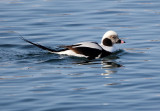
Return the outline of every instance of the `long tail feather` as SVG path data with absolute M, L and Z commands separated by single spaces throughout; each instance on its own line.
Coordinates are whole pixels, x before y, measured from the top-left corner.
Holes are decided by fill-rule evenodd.
M 46 47 L 36 43 L 34 43 L 26 39 L 24 39 L 21 35 L 21 39 L 31 44 L 40 48 L 44 50 L 46 50 L 53 53 L 56 53 L 57 51 L 53 49 L 49 48 Z

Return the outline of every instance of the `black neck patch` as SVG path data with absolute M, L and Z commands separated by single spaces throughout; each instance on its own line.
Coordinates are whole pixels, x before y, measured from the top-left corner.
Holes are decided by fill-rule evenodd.
M 103 45 L 108 46 L 112 46 L 113 45 L 111 40 L 107 38 L 106 37 L 103 41 Z

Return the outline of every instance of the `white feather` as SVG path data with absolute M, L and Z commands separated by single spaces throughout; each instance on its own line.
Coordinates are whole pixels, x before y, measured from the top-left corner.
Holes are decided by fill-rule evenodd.
M 78 46 L 74 46 L 77 47 L 89 47 L 90 48 L 102 50 L 101 46 L 98 44 L 94 42 L 83 42 L 79 43 L 76 44 L 82 44 Z
M 114 46 L 111 47 L 102 45 L 100 46 L 106 51 L 113 52 L 117 51 L 116 47 Z
M 73 56 L 82 57 L 87 57 L 87 56 L 80 54 L 78 54 L 71 50 L 64 50 L 66 51 L 56 52 L 58 54 Z

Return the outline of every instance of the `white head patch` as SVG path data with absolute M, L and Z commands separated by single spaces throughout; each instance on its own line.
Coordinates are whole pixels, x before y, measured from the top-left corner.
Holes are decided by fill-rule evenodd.
M 118 36 L 118 35 L 115 31 L 109 30 L 111 31 L 107 31 L 103 36 L 103 38 L 107 38 L 112 35 L 114 35 Z
M 114 31 L 110 30 L 108 31 L 103 35 L 101 43 L 102 43 L 102 41 L 106 38 L 108 38 L 112 35 L 118 36 L 118 34 Z

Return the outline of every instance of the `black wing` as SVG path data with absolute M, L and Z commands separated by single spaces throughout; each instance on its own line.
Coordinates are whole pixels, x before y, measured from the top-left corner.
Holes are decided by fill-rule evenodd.
M 81 44 L 76 44 L 78 45 L 65 46 L 65 48 L 66 48 L 75 52 L 75 53 L 84 55 L 88 57 L 88 59 L 94 59 L 99 56 L 102 52 L 103 51 L 98 49 L 87 47 L 81 47 L 79 45 Z M 78 46 L 80 47 L 74 47 L 77 46 Z

